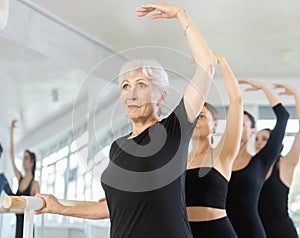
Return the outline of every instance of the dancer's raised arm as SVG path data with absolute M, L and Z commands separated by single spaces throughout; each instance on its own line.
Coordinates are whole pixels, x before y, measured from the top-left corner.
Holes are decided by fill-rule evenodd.
M 205 39 L 200 31 L 194 22 L 193 22 L 184 9 L 177 6 L 166 3 L 159 3 L 155 4 L 150 4 L 144 5 L 137 9 L 139 16 L 144 16 L 154 11 L 159 11 L 152 15 L 150 19 L 154 19 L 163 18 L 168 19 L 177 18 L 180 22 L 182 26 L 184 34 L 187 38 L 192 52 L 193 58 L 196 64 L 197 64 L 197 68 L 194 76 L 187 87 L 184 94 L 184 100 L 186 107 L 188 117 L 189 121 L 193 122 L 200 112 L 202 108 L 210 86 L 211 80 L 213 78 L 217 61 L 216 58 L 210 49 Z
M 247 84 L 251 86 L 251 87 L 246 89 L 245 91 L 253 91 L 262 90 L 266 96 L 269 102 L 271 107 L 273 107 L 278 104 L 280 103 L 280 102 L 273 92 L 263 83 L 251 80 L 240 79 L 239 82 L 241 84 Z
M 14 173 L 18 180 L 19 181 L 21 177 L 22 176 L 20 171 L 17 168 L 15 162 L 14 145 L 14 134 L 13 136 L 14 132 L 14 129 L 16 125 L 16 120 L 12 120 L 10 130 L 10 159 L 11 163 Z
M 243 122 L 243 99 L 241 90 L 238 82 L 227 61 L 224 57 L 220 55 L 216 55 L 218 60 L 218 64 L 220 65 L 224 79 L 225 86 L 230 100 L 226 121 L 226 126 L 225 131 L 218 146 L 222 146 L 222 150 L 220 156 L 221 159 L 228 159 L 233 161 L 237 155 L 240 145 L 241 138 L 242 134 Z M 224 143 L 229 142 L 231 143 Z
M 286 156 L 285 157 L 285 162 L 289 164 L 290 166 L 295 167 L 297 164 L 299 160 L 300 152 L 300 145 L 299 147 L 300 141 L 300 131 L 299 133 L 300 128 L 300 122 L 299 125 L 299 129 L 295 136 L 294 142 L 290 150 Z M 298 92 L 290 86 L 281 84 L 274 84 L 275 88 L 280 88 L 284 89 L 284 91 L 279 93 L 279 95 L 290 95 L 294 97 L 296 110 L 297 119 L 300 121 L 300 97 Z

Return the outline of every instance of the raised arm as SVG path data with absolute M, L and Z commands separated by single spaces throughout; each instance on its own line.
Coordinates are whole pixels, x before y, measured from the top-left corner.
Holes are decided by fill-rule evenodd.
M 259 151 L 256 156 L 260 158 L 265 164 L 268 170 L 271 165 L 278 157 L 281 149 L 287 123 L 289 117 L 289 113 L 287 111 L 277 98 L 272 92 L 265 84 L 254 81 L 248 80 L 240 80 L 239 82 L 242 84 L 250 84 L 251 88 L 246 89 L 246 91 L 250 91 L 263 90 L 263 91 L 267 97 L 276 117 L 276 124 L 273 130 L 271 131 L 269 139 L 264 148 Z
M 182 26 L 183 31 L 187 38 L 192 52 L 193 58 L 197 66 L 195 74 L 193 78 L 188 85 L 185 91 L 184 96 L 184 100 L 185 106 L 187 113 L 188 119 L 191 123 L 194 121 L 201 111 L 207 96 L 211 81 L 213 77 L 215 72 L 215 68 L 217 61 L 214 55 L 211 51 L 200 31 L 188 15 L 185 10 L 177 6 L 165 3 L 159 3 L 155 4 L 148 4 L 141 7 L 137 9 L 139 16 L 144 16 L 156 10 L 158 13 L 151 16 L 151 19 L 164 18 L 177 18 L 180 22 Z
M 286 158 L 285 162 L 289 164 L 290 166 L 295 167 L 297 164 L 299 160 L 300 152 L 300 134 L 299 129 L 295 137 L 294 142 L 290 150 L 286 156 L 284 157 Z M 284 91 L 279 93 L 279 95 L 291 95 L 294 97 L 295 101 L 295 106 L 296 110 L 297 118 L 299 121 L 300 122 L 300 97 L 298 92 L 291 87 L 287 85 L 278 84 L 274 84 L 275 88 L 285 89 L 284 90 Z M 300 128 L 300 123 L 299 125 Z
M 80 206 L 65 206 L 60 203 L 59 202 L 56 197 L 52 195 L 42 194 L 36 194 L 36 196 L 43 198 L 46 204 L 45 207 L 40 210 L 35 212 L 37 214 L 49 213 L 54 214 L 76 217 L 81 218 L 92 219 L 96 220 L 97 219 L 104 219 L 109 218 L 109 212 L 107 204 L 106 199 L 101 199 L 98 203 L 90 205 Z
M 230 102 L 227 114 L 226 124 L 225 131 L 218 146 L 222 146 L 220 157 L 222 159 L 228 159 L 232 161 L 236 158 L 240 145 L 241 138 L 242 134 L 243 122 L 243 102 L 242 93 L 238 82 L 228 63 L 224 57 L 220 55 L 216 55 L 223 75 L 224 79 L 225 86 L 230 100 Z M 230 143 L 224 143 L 228 141 Z
M 21 177 L 21 173 L 17 168 L 15 163 L 14 146 L 13 134 L 16 122 L 16 120 L 12 120 L 10 130 L 10 158 L 11 164 L 13 168 L 14 173 L 18 180 L 19 181 Z
M 7 24 L 7 22 L 9 11 L 9 0 L 1 0 L 0 3 L 0 31 L 4 29 Z
M 263 83 L 262 83 L 255 81 L 242 79 L 238 81 L 240 82 L 238 83 L 243 84 L 247 84 L 251 86 L 251 87 L 246 89 L 246 91 L 253 91 L 262 90 L 266 96 L 269 102 L 271 107 L 273 107 L 281 102 L 279 100 L 272 91 Z

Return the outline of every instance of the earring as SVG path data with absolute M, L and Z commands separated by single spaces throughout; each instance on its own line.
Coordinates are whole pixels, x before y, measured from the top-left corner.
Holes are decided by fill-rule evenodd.
M 211 137 L 211 144 L 215 143 L 214 142 L 214 140 L 213 135 Z M 212 129 L 212 134 L 213 134 L 215 133 L 215 129 Z
M 158 111 L 157 115 L 158 113 L 158 117 L 162 116 L 161 115 L 161 108 L 159 108 Z

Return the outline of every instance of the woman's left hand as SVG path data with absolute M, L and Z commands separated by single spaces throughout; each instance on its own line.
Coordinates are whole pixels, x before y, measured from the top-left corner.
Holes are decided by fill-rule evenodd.
M 242 80 L 239 80 L 239 84 L 247 84 L 251 86 L 250 88 L 246 88 L 245 91 L 256 91 L 264 88 L 265 86 L 265 84 L 255 81 L 251 80 L 240 79 Z
M 151 19 L 164 18 L 169 19 L 178 17 L 177 16 L 177 15 L 180 11 L 184 11 L 183 9 L 177 6 L 162 2 L 160 2 L 156 4 L 150 4 L 144 5 L 137 9 L 138 14 L 139 12 L 138 16 L 142 17 L 154 11 L 158 11 L 161 13 L 158 13 L 151 15 Z
M 297 94 L 297 91 L 290 86 L 289 85 L 279 84 L 274 84 L 274 88 L 279 89 L 284 89 L 284 91 L 280 92 L 279 95 L 293 95 Z

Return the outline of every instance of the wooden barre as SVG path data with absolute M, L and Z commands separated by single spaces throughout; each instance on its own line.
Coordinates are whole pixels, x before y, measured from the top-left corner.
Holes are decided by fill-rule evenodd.
M 28 204 L 30 203 L 28 200 L 28 198 L 36 202 L 36 200 L 38 204 L 36 204 L 31 208 L 34 210 L 38 210 L 45 206 L 43 199 L 36 197 L 15 196 L 14 196 L 5 196 L 4 198 L 3 196 L 2 204 L 3 208 L 10 209 L 20 209 L 24 210 L 24 209 L 28 208 Z
M 34 210 L 38 210 L 45 206 L 45 202 L 42 198 L 33 196 L 5 196 L 4 198 L 3 196 L 2 204 L 3 208 L 13 210 L 22 210 L 30 208 Z M 77 206 L 92 205 L 97 203 L 99 202 L 89 201 L 68 200 L 61 199 L 57 199 L 62 205 L 67 206 Z
M 8 213 L 23 214 L 24 213 L 24 209 L 9 209 L 1 207 L 0 208 L 0 214 L 3 213 Z
M 23 238 L 32 238 L 33 236 L 33 227 L 34 211 L 42 208 L 46 205 L 45 201 L 41 197 L 33 196 L 5 196 L 4 198 L 3 196 L 2 205 L 4 207 L 0 209 L 4 212 L 23 211 L 20 213 L 24 213 L 23 236 Z M 80 206 L 87 205 L 98 204 L 98 202 L 85 201 L 67 200 L 58 200 L 60 203 L 66 206 Z

